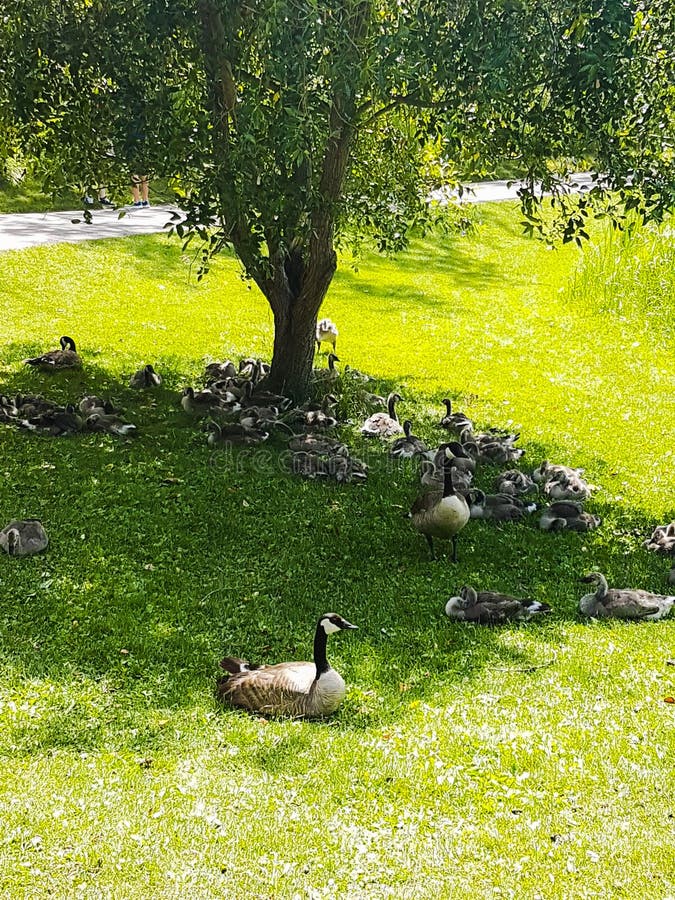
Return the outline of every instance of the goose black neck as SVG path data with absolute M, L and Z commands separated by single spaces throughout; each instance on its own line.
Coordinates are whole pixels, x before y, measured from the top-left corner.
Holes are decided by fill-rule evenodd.
M 396 412 L 395 407 L 396 401 L 394 397 L 390 397 L 388 401 L 388 414 L 394 421 L 398 421 Z
M 327 634 L 319 621 L 316 630 L 314 640 L 314 660 L 316 667 L 316 678 L 318 678 L 329 669 L 326 650 L 327 648 Z
M 452 460 L 448 460 L 445 464 L 444 469 L 444 478 L 443 497 L 447 497 L 456 494 L 452 478 L 452 470 L 454 466 L 454 462 Z

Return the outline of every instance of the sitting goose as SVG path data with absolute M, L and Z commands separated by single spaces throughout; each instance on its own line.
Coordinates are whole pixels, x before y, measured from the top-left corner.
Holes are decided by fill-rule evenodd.
M 145 390 L 160 386 L 162 382 L 161 376 L 156 372 L 151 364 L 148 364 L 133 374 L 130 380 L 130 387 L 140 390 Z
M 424 536 L 428 543 L 432 559 L 435 558 L 433 538 L 451 538 L 453 552 L 452 561 L 457 563 L 457 535 L 469 520 L 470 516 L 468 503 L 462 495 L 456 492 L 453 481 L 454 458 L 447 458 L 444 465 L 443 491 L 433 491 L 422 494 L 414 502 L 410 513 L 413 527 Z
M 212 408 L 222 406 L 221 398 L 212 391 L 207 389 L 196 393 L 192 387 L 185 387 L 182 393 L 181 400 L 181 405 L 184 411 L 190 414 L 204 416 L 208 415 Z
M 62 436 L 76 433 L 82 430 L 82 419 L 71 403 L 64 408 L 58 407 L 47 409 L 37 416 L 27 419 L 23 419 L 18 422 L 19 427 L 32 431 L 46 431 L 52 436 Z
M 515 442 L 519 439 L 520 434 L 498 434 L 494 432 L 473 433 L 468 429 L 464 429 L 460 435 L 460 441 L 468 453 L 478 462 L 494 465 L 499 464 L 506 464 L 517 461 L 524 455 L 525 450 L 514 446 Z
M 439 426 L 453 433 L 458 437 L 465 429 L 473 433 L 474 424 L 464 413 L 452 413 L 452 401 L 448 398 L 444 398 L 442 401 L 446 408 L 446 413 L 440 421 Z
M 592 572 L 581 578 L 582 583 L 596 584 L 596 592 L 584 595 L 579 602 L 579 610 L 583 615 L 595 618 L 616 618 L 630 620 L 657 620 L 667 616 L 675 602 L 675 596 L 660 595 L 637 589 L 609 589 L 606 578 L 600 573 Z
M 561 464 L 552 464 L 545 460 L 534 470 L 532 476 L 534 481 L 541 484 L 559 476 L 568 477 L 575 477 L 583 474 L 585 470 L 572 468 Z
M 312 434 L 302 434 L 294 437 L 289 441 L 289 449 L 296 452 L 301 451 L 321 455 L 344 456 L 349 456 L 349 451 L 345 444 Z
M 539 525 L 541 530 L 546 531 L 558 532 L 566 529 L 577 532 L 586 532 L 597 528 L 601 523 L 601 518 L 583 511 L 583 507 L 579 504 L 571 501 L 557 501 L 549 507 L 544 509 L 540 518 Z
M 410 459 L 416 456 L 423 456 L 427 451 L 427 447 L 419 438 L 412 434 L 412 424 L 410 420 L 405 420 L 403 424 L 404 436 L 395 440 L 390 447 L 389 454 L 391 458 Z
M 316 329 L 316 334 L 317 352 L 320 352 L 322 342 L 326 342 L 332 345 L 332 352 L 335 353 L 338 330 L 335 324 L 328 318 L 324 318 L 317 322 Z
M 0 532 L 0 546 L 11 556 L 25 556 L 42 552 L 48 545 L 48 538 L 44 528 L 38 519 L 27 519 L 25 520 L 13 520 L 4 528 Z
M 550 613 L 552 609 L 548 604 L 530 599 L 521 599 L 497 592 L 487 591 L 478 592 L 472 587 L 467 585 L 461 588 L 459 595 L 450 598 L 446 603 L 445 612 L 450 619 L 488 625 L 501 624 L 510 621 L 529 620 L 535 616 Z
M 210 421 L 206 427 L 208 433 L 207 444 L 213 448 L 238 446 L 242 447 L 258 445 L 268 439 L 270 433 L 261 429 L 247 427 L 241 424 L 233 423 L 229 424 Z
M 307 429 L 322 430 L 328 430 L 336 428 L 339 423 L 334 414 L 339 399 L 333 394 L 326 394 L 320 404 L 312 403 L 292 411 L 287 418 L 289 422 L 301 425 Z
M 518 470 L 509 470 L 497 476 L 494 483 L 496 493 L 507 494 L 518 496 L 522 496 L 530 494 L 536 494 L 538 489 L 536 484 L 530 476 L 525 473 Z
M 589 484 L 579 475 L 565 475 L 559 474 L 547 480 L 546 480 L 543 486 L 544 493 L 549 497 L 555 500 L 572 500 L 583 501 L 590 497 L 591 489 Z
M 231 359 L 223 363 L 215 362 L 207 364 L 205 368 L 205 381 L 208 383 L 237 377 L 237 369 Z
M 50 351 L 38 357 L 25 360 L 25 364 L 47 370 L 78 368 L 82 366 L 82 361 L 76 350 L 76 346 L 74 340 L 67 336 L 61 336 L 60 341 L 61 349 Z
M 335 381 L 340 377 L 340 373 L 335 367 L 335 362 L 341 361 L 336 354 L 332 352 L 328 354 L 327 361 L 327 368 L 317 369 L 313 369 L 313 375 L 316 380 L 331 382 Z
M 343 630 L 354 630 L 358 628 L 335 613 L 326 613 L 318 620 L 314 638 L 314 662 L 287 662 L 274 665 L 254 666 L 239 658 L 227 657 L 219 663 L 230 675 L 218 680 L 217 691 L 221 699 L 228 705 L 267 715 L 275 715 L 312 718 L 330 715 L 337 709 L 345 695 L 346 687 L 343 678 L 328 663 L 326 651 L 328 635 Z
M 527 513 L 533 512 L 536 508 L 536 503 L 528 504 L 514 496 L 505 494 L 486 494 L 481 490 L 470 490 L 468 496 L 471 518 L 496 521 L 500 522 L 521 520 Z
M 666 555 L 670 554 L 675 555 L 675 520 L 665 525 L 656 527 L 648 540 L 644 542 L 644 546 L 650 551 Z
M 137 431 L 136 425 L 126 422 L 124 419 L 117 415 L 95 412 L 87 417 L 85 421 L 85 425 L 87 429 L 93 432 L 99 432 L 112 434 L 118 436 L 129 436 L 133 434 Z
M 398 420 L 395 407 L 397 402 L 402 402 L 402 397 L 397 393 L 393 392 L 388 395 L 387 402 L 388 413 L 377 412 L 370 416 L 363 424 L 360 430 L 363 435 L 370 437 L 388 438 L 404 432 Z
M 78 407 L 80 412 L 86 417 L 95 413 L 110 415 L 117 415 L 122 411 L 117 408 L 109 401 L 95 395 L 86 395 L 79 403 Z

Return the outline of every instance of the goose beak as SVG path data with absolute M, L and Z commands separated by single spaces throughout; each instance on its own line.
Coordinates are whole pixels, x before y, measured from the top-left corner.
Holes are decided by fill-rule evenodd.
M 345 620 L 343 620 L 343 622 L 341 626 L 342 629 L 354 630 L 358 630 L 358 626 L 354 625 L 350 623 Z

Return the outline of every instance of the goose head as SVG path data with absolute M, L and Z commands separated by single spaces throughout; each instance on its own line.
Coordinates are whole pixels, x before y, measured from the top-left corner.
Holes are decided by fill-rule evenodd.
M 410 439 L 412 431 L 412 424 L 411 420 L 405 420 L 403 423 L 403 428 L 406 439 Z
M 11 528 L 6 532 L 7 544 L 7 553 L 11 556 L 16 555 L 20 542 L 20 534 L 18 528 Z
M 327 360 L 329 369 L 333 370 L 335 362 L 339 362 L 340 360 L 336 354 L 331 352 L 328 356 Z
M 397 392 L 393 392 L 388 395 L 387 400 L 387 404 L 389 416 L 396 421 L 398 421 L 396 414 L 395 407 L 396 403 L 402 402 L 403 398 Z
M 359 627 L 352 624 L 336 613 L 326 613 L 320 617 L 317 625 L 317 629 L 322 629 L 326 635 L 335 633 L 341 630 L 355 630 Z
M 63 351 L 70 350 L 76 353 L 76 346 L 74 340 L 70 337 L 65 335 L 60 338 L 60 345 Z

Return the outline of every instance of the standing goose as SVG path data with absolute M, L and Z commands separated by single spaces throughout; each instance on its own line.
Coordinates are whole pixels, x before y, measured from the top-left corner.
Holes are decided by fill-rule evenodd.
M 412 424 L 410 420 L 405 420 L 403 424 L 404 436 L 395 440 L 390 447 L 389 455 L 393 458 L 411 459 L 416 456 L 423 456 L 427 451 L 427 447 L 419 438 L 412 434 Z
M 403 433 L 403 429 L 398 420 L 395 407 L 397 402 L 401 402 L 403 398 L 397 393 L 389 393 L 387 400 L 388 413 L 377 412 L 370 416 L 363 424 L 360 430 L 363 435 L 370 437 L 376 437 L 385 438 Z
M 44 528 L 38 519 L 27 519 L 25 520 L 12 520 L 5 528 L 0 531 L 0 546 L 11 556 L 24 556 L 39 553 L 48 546 L 48 538 Z
M 161 376 L 156 372 L 151 364 L 148 364 L 136 372 L 132 376 L 130 380 L 130 387 L 140 390 L 145 390 L 160 386 L 162 382 Z
M 324 318 L 317 322 L 316 331 L 317 352 L 320 352 L 322 342 L 326 342 L 332 345 L 332 352 L 335 353 L 338 330 L 335 324 L 328 318 Z
M 456 493 L 453 481 L 454 459 L 446 459 L 444 466 L 443 492 L 433 491 L 422 494 L 416 499 L 411 509 L 411 518 L 413 526 L 419 533 L 423 534 L 428 543 L 432 559 L 435 559 L 433 538 L 451 538 L 453 551 L 452 561 L 457 563 L 457 535 L 470 519 L 470 513 L 468 503 L 462 495 Z
M 353 630 L 357 628 L 335 613 L 326 613 L 318 620 L 314 638 L 314 662 L 287 662 L 274 665 L 254 666 L 239 658 L 227 657 L 219 664 L 230 674 L 219 680 L 217 690 L 221 699 L 228 705 L 267 715 L 283 715 L 297 717 L 318 717 L 330 715 L 337 709 L 345 695 L 346 688 L 344 680 L 328 663 L 326 651 L 328 635 L 343 630 Z
M 459 596 L 452 597 L 446 602 L 445 613 L 452 619 L 480 624 L 500 624 L 508 621 L 519 620 L 529 620 L 535 616 L 552 612 L 548 604 L 530 599 L 519 599 L 512 596 L 490 591 L 477 592 L 473 587 L 467 585 L 461 588 Z
M 667 616 L 675 602 L 675 596 L 656 595 L 640 589 L 609 589 L 606 578 L 598 572 L 592 572 L 581 578 L 581 582 L 595 584 L 596 592 L 584 595 L 579 602 L 579 610 L 583 615 L 595 618 L 614 618 L 630 620 L 657 620 Z
M 439 426 L 453 433 L 458 437 L 465 429 L 472 433 L 475 425 L 464 413 L 452 413 L 452 401 L 448 398 L 444 398 L 442 401 L 446 408 L 446 413 L 439 422 Z
M 61 336 L 60 341 L 61 349 L 50 351 L 38 357 L 32 358 L 25 360 L 25 364 L 46 370 L 77 368 L 81 367 L 82 361 L 76 350 L 76 346 L 74 340 L 68 336 Z

